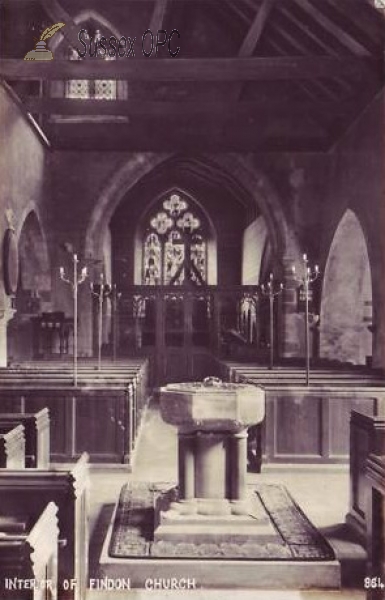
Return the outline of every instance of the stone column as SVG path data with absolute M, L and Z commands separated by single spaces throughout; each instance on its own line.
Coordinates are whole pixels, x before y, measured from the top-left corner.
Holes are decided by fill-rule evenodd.
M 7 335 L 7 327 L 8 323 L 13 317 L 16 312 L 17 311 L 9 306 L 2 310 L 0 312 L 0 367 L 8 367 L 8 358 Z M 11 299 L 8 299 L 9 304 Z
M 289 258 L 283 259 L 284 269 L 284 288 L 282 300 L 282 325 L 279 334 L 282 357 L 295 357 L 303 355 L 303 350 L 301 342 L 301 331 L 304 327 L 303 322 L 303 317 L 297 313 L 297 284 L 293 276 L 291 268 L 296 262 Z
M 203 432 L 199 431 L 196 437 L 195 489 L 195 493 L 198 503 L 198 512 L 202 514 L 228 514 L 231 512 L 230 505 L 226 496 L 226 456 L 224 444 L 224 433 Z
M 179 500 L 186 501 L 190 501 L 194 499 L 195 495 L 195 475 L 194 471 L 195 465 L 194 457 L 195 447 L 195 433 L 179 431 L 178 434 L 178 471 L 179 493 Z
M 232 512 L 234 514 L 245 514 L 247 511 L 247 489 L 246 485 L 247 467 L 247 429 L 243 429 L 242 431 L 235 433 L 231 436 L 231 445 L 230 443 L 231 459 L 230 463 L 232 466 L 230 475 L 231 479 L 230 485 Z

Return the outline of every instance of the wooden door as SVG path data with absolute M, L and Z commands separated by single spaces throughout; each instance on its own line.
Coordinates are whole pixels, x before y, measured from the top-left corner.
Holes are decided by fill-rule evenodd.
M 200 379 L 211 372 L 210 346 L 211 342 L 211 331 L 209 309 L 209 299 L 205 294 L 200 295 L 189 291 L 179 291 L 167 293 L 158 296 L 156 307 L 155 353 L 154 358 L 155 362 L 156 382 L 160 385 L 172 382 L 190 381 Z

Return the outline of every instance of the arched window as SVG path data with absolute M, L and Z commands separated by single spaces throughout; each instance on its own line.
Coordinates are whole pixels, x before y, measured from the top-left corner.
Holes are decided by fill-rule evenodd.
M 181 194 L 172 192 L 162 203 L 158 210 L 150 215 L 143 241 L 143 271 L 142 282 L 146 285 L 183 285 L 189 283 L 196 285 L 204 285 L 207 280 L 207 227 L 200 215 Z

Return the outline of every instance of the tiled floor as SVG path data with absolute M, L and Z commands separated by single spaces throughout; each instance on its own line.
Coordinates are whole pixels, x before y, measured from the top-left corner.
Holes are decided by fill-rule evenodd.
M 151 481 L 176 481 L 176 456 L 177 442 L 174 428 L 165 424 L 161 419 L 156 408 L 151 407 L 147 413 L 141 433 L 133 473 L 129 474 L 123 470 L 94 469 L 91 476 L 92 485 L 91 498 L 91 529 L 94 529 L 93 544 L 91 551 L 91 563 L 98 560 L 98 555 L 102 541 L 101 516 L 105 521 L 109 519 L 121 488 L 128 479 Z M 357 553 L 358 558 L 362 557 L 358 548 L 351 548 L 345 538 L 343 524 L 348 507 L 349 493 L 349 477 L 347 468 L 338 466 L 327 468 L 307 467 L 301 468 L 286 466 L 264 467 L 261 475 L 249 474 L 249 482 L 253 483 L 258 477 L 265 482 L 280 482 L 286 485 L 292 495 L 314 524 L 327 534 L 337 552 Z M 163 600 L 170 599 L 179 600 L 268 600 L 365 600 L 363 586 L 358 585 L 356 589 L 344 589 L 338 592 L 314 591 L 289 591 L 225 590 L 161 591 L 131 590 L 123 592 L 88 591 L 87 600 L 146 600 L 150 598 Z

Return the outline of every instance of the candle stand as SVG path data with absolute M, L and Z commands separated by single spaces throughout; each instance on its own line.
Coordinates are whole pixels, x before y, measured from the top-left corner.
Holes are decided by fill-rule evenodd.
M 270 352 L 269 369 L 273 369 L 274 361 L 274 298 L 282 293 L 284 288 L 283 283 L 275 284 L 274 277 L 272 273 L 270 273 L 269 281 L 265 284 L 261 285 L 261 291 L 263 295 L 269 298 L 269 324 L 270 332 L 269 336 L 270 340 Z
M 73 277 L 72 281 L 66 277 L 64 267 L 60 267 L 60 271 L 59 271 L 61 280 L 68 284 L 72 287 L 73 293 L 74 319 L 74 332 L 73 355 L 73 372 L 74 386 L 77 387 L 78 375 L 78 367 L 77 363 L 78 355 L 78 287 L 84 282 L 87 277 L 87 267 L 83 267 L 79 279 L 78 276 L 78 266 L 79 260 L 77 255 L 75 252 L 72 256 L 73 264 Z
M 102 346 L 103 320 L 103 305 L 104 299 L 110 296 L 112 292 L 111 284 L 104 283 L 104 277 L 102 272 L 100 275 L 100 283 L 91 283 L 90 287 L 91 293 L 98 301 L 98 370 L 101 371 L 101 362 Z
M 303 286 L 305 303 L 305 345 L 306 367 L 306 385 L 309 386 L 310 374 L 310 359 L 309 336 L 309 292 L 311 284 L 319 277 L 319 268 L 316 264 L 313 270 L 309 265 L 307 254 L 303 254 L 303 277 L 296 276 L 295 266 L 292 267 L 292 272 L 295 279 L 299 285 Z

